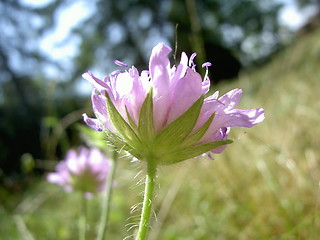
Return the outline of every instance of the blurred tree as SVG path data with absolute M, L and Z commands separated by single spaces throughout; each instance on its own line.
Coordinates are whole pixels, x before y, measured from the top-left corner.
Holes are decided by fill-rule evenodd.
M 49 29 L 54 26 L 54 13 L 62 1 L 53 1 L 49 4 L 37 8 L 26 4 L 22 1 L 8 0 L 0 1 L 0 13 L 1 17 L 0 26 L 0 117 L 0 181 L 2 171 L 6 174 L 20 171 L 20 158 L 25 153 L 30 153 L 36 158 L 44 158 L 45 156 L 42 144 L 41 133 L 43 126 L 43 118 L 49 110 L 50 106 L 54 106 L 58 102 L 57 113 L 52 112 L 49 114 L 56 114 L 57 117 L 62 116 L 75 109 L 77 100 L 70 94 L 65 96 L 63 91 L 66 83 L 57 84 L 52 95 L 56 99 L 49 99 L 48 93 L 54 84 L 54 81 L 48 81 L 45 70 L 46 68 L 54 68 L 60 70 L 64 69 L 59 64 L 43 54 L 39 49 L 39 44 L 44 33 Z
M 306 22 L 298 31 L 298 35 L 302 35 L 314 30 L 318 28 L 320 24 L 320 0 L 296 0 L 296 2 L 301 11 L 302 12 L 306 10 L 308 11 L 309 9 L 309 14 L 307 17 Z M 310 13 L 311 11 L 311 15 Z
M 170 12 L 170 21 L 179 23 L 178 36 L 182 39 L 188 40 L 180 42 L 181 49 L 187 49 L 198 52 L 203 55 L 199 58 L 198 66 L 201 62 L 208 61 L 214 63 L 213 72 L 213 78 L 218 81 L 222 79 L 231 78 L 237 75 L 241 66 L 249 66 L 264 61 L 270 54 L 278 49 L 281 45 L 281 37 L 279 33 L 281 27 L 277 20 L 277 15 L 281 5 L 275 1 L 263 1 L 259 0 L 253 1 L 245 1 L 231 0 L 227 1 L 219 0 L 212 1 L 208 0 L 203 1 L 197 0 L 186 0 L 184 1 L 174 0 Z M 186 12 L 189 16 L 182 21 L 181 18 Z
M 35 84 L 28 76 L 35 68 L 40 58 L 32 47 L 32 43 L 26 39 L 33 37 L 34 31 L 26 31 L 26 29 L 32 29 L 31 23 L 33 18 L 30 9 L 24 8 L 16 1 L 0 1 L 0 8 L 1 19 L 0 24 L 0 67 L 1 71 L 0 78 L 0 82 L 1 86 L 0 91 L 0 129 L 1 133 L 0 152 L 0 167 L 5 170 L 17 168 L 18 162 L 14 160 L 19 158 L 24 151 L 39 152 L 40 145 L 39 140 L 29 133 L 35 132 L 39 132 L 40 121 L 41 103 L 39 93 Z M 39 104 L 34 105 L 35 101 Z
M 205 61 L 210 61 L 214 62 L 213 75 L 215 80 L 234 77 L 239 72 L 241 65 L 248 65 L 262 61 L 281 46 L 280 26 L 277 20 L 277 15 L 281 5 L 276 1 L 267 1 L 259 0 L 255 1 L 221 0 L 166 0 L 155 2 L 140 0 L 114 0 L 108 1 L 96 0 L 96 9 L 95 14 L 76 30 L 81 36 L 82 41 L 79 54 L 76 59 L 78 68 L 77 75 L 93 65 L 102 70 L 109 69 L 107 60 L 119 58 L 120 60 L 140 66 L 146 67 L 151 48 L 160 40 L 175 46 L 175 27 L 177 23 L 178 52 L 187 51 L 189 55 L 193 52 L 198 52 L 198 66 Z
M 298 3 L 299 7 L 302 7 L 311 6 L 311 5 L 318 8 L 318 13 L 320 9 L 320 0 L 294 0 Z

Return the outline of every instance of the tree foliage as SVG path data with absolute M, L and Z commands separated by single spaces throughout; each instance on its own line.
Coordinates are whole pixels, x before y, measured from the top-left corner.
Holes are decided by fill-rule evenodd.
M 178 42 L 178 52 L 185 51 L 189 53 L 198 52 L 199 62 L 212 61 L 219 66 L 219 61 L 223 62 L 220 66 L 224 68 L 225 64 L 236 65 L 232 76 L 228 75 L 225 68 L 223 73 L 219 74 L 218 79 L 232 77 L 239 71 L 240 65 L 246 65 L 254 63 L 266 57 L 281 46 L 280 26 L 277 20 L 277 16 L 280 5 L 275 1 L 241 1 L 233 0 L 229 1 L 217 0 L 184 0 L 160 1 L 156 3 L 149 1 L 129 1 L 117 0 L 107 1 L 96 0 L 96 7 L 98 11 L 81 26 L 76 30 L 81 36 L 82 41 L 80 53 L 77 58 L 80 72 L 92 65 L 97 66 L 101 69 L 109 69 L 107 60 L 119 58 L 130 63 L 146 66 L 148 56 L 152 47 L 159 41 L 164 41 L 175 47 L 176 34 Z M 177 24 L 177 32 L 175 27 Z

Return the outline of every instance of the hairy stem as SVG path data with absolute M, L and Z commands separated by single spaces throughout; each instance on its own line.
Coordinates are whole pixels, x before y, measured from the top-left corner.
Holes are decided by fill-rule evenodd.
M 153 197 L 155 182 L 156 170 L 156 166 L 152 162 L 148 162 L 147 173 L 145 184 L 145 187 L 143 204 L 140 221 L 138 233 L 136 239 L 137 240 L 145 240 L 146 238 L 149 227 L 149 224 L 151 216 L 152 207 Z

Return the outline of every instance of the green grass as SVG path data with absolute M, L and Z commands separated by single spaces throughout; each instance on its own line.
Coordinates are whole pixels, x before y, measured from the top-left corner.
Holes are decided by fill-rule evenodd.
M 240 104 L 242 108 L 264 107 L 266 112 L 266 121 L 251 129 L 233 129 L 231 136 L 235 141 L 223 154 L 217 155 L 213 161 L 208 159 L 194 159 L 160 169 L 155 207 L 156 216 L 153 220 L 149 239 L 168 240 L 179 240 L 210 239 L 219 240 L 240 239 L 296 240 L 301 239 L 316 240 L 320 235 L 320 208 L 319 204 L 320 156 L 320 30 L 295 41 L 292 46 L 277 55 L 269 64 L 251 73 L 243 73 L 238 80 L 215 87 L 222 93 L 234 88 L 243 88 L 244 95 Z M 55 186 L 49 184 L 41 180 L 21 198 L 14 198 L 10 208 L 0 207 L 0 225 L 1 239 L 77 239 L 77 216 L 80 203 L 77 195 L 67 194 Z M 139 171 L 138 165 L 121 158 L 117 172 L 107 239 L 122 239 L 134 233 L 126 230 L 133 224 L 137 224 L 140 208 L 130 214 L 130 208 L 143 200 L 141 194 L 143 186 L 137 183 L 143 176 L 134 177 Z M 89 239 L 94 239 L 96 222 L 99 218 L 99 197 L 89 201 L 89 220 L 93 223 L 88 230 Z

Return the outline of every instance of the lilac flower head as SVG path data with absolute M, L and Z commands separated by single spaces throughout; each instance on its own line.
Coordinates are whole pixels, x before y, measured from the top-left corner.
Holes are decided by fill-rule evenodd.
M 218 91 L 205 99 L 205 95 L 210 89 L 210 80 L 206 73 L 204 80 L 196 70 L 193 60 L 196 54 L 192 54 L 189 60 L 183 51 L 180 62 L 177 66 L 171 67 L 168 55 L 172 50 L 168 47 L 161 43 L 153 48 L 150 59 L 148 71 L 139 72 L 134 66 L 124 72 L 118 72 L 105 77 L 102 81 L 89 72 L 84 73 L 83 77 L 93 84 L 92 100 L 93 108 L 96 118 L 90 118 L 84 113 L 84 120 L 88 126 L 96 130 L 102 130 L 106 132 L 108 140 L 116 147 L 127 151 L 140 160 L 152 158 L 159 164 L 170 164 L 207 153 L 221 153 L 231 141 L 227 137 L 231 127 L 251 127 L 264 120 L 264 110 L 260 108 L 247 110 L 235 109 L 241 98 L 242 90 L 234 89 L 220 97 Z M 208 68 L 212 63 L 205 63 L 201 66 Z
M 108 174 L 110 166 L 110 161 L 106 159 L 102 153 L 98 149 L 94 148 L 88 149 L 84 147 L 79 147 L 78 153 L 73 150 L 69 150 L 66 155 L 66 159 L 57 164 L 56 168 L 54 173 L 49 173 L 47 176 L 47 180 L 52 183 L 57 184 L 64 188 L 64 190 L 68 192 L 75 191 L 79 191 L 85 194 L 85 196 L 89 197 L 93 194 L 103 191 Z

